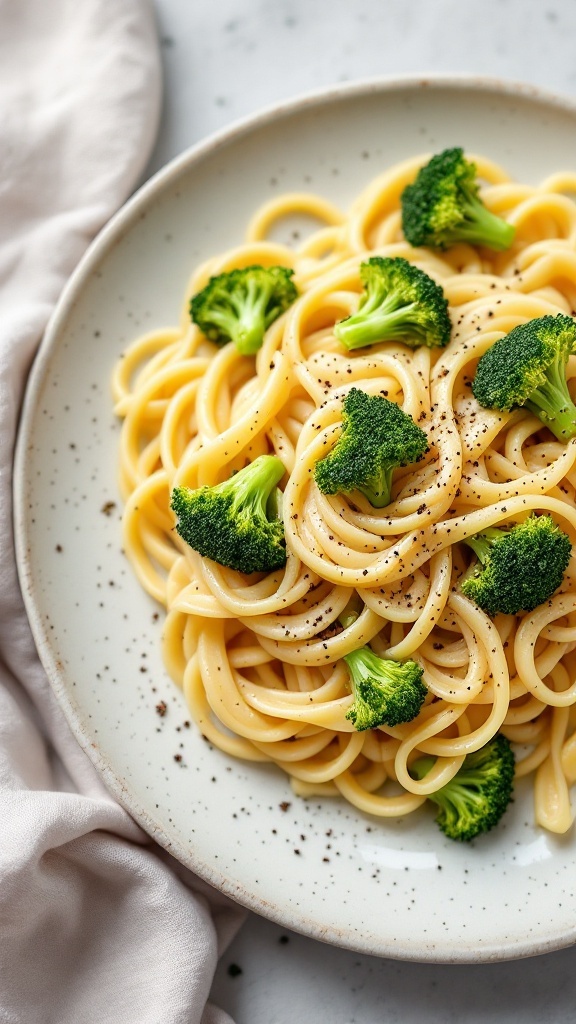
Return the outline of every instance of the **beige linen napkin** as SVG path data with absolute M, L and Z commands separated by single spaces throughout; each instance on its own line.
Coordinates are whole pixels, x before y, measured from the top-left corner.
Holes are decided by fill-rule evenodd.
M 0 1022 L 7 1024 L 223 1024 L 231 1018 L 206 1004 L 217 955 L 237 928 L 242 913 L 157 849 L 106 791 L 68 729 L 37 658 L 17 582 L 11 528 L 11 465 L 18 413 L 30 363 L 58 294 L 92 237 L 127 196 L 143 170 L 156 133 L 160 102 L 160 67 L 153 13 L 148 0 L 0 0 L 0 571 Z

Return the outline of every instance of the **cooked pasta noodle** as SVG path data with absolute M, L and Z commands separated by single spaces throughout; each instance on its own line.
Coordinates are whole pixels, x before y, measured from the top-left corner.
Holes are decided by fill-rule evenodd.
M 179 328 L 156 331 L 134 341 L 116 367 L 113 384 L 117 413 L 123 420 L 120 461 L 125 550 L 144 589 L 166 608 L 164 655 L 169 673 L 184 692 L 196 724 L 209 741 L 234 757 L 275 762 L 289 775 L 297 795 L 339 795 L 369 814 L 395 818 L 413 811 L 457 772 L 465 757 L 501 730 L 518 747 L 517 776 L 535 773 L 535 820 L 552 831 L 565 832 L 572 822 L 568 787 L 576 778 L 576 564 L 573 556 L 559 592 L 532 612 L 490 617 L 460 592 L 458 584 L 471 555 L 459 542 L 489 526 L 519 522 L 532 510 L 549 513 L 574 542 L 576 535 L 576 439 L 560 444 L 526 408 L 503 414 L 479 407 L 469 389 L 477 361 L 493 342 L 525 320 L 556 313 L 576 314 L 576 175 L 556 174 L 537 187 L 513 183 L 499 166 L 475 156 L 486 205 L 517 227 L 516 239 L 510 250 L 495 254 L 460 243 L 441 253 L 410 247 L 402 237 L 398 197 L 424 161 L 420 156 L 388 170 L 368 186 L 346 214 L 314 194 L 289 194 L 264 204 L 249 223 L 245 243 L 206 262 L 192 275 Z M 172 487 L 213 485 L 265 452 L 282 459 L 287 565 L 267 575 L 247 577 L 201 557 L 177 536 L 169 504 Z M 431 449 L 423 461 L 395 472 L 392 504 L 376 510 L 364 498 L 323 495 L 314 484 L 313 467 L 340 433 L 343 398 L 352 385 L 398 402 L 427 433 Z M 360 262 L 373 254 L 406 257 L 441 284 L 450 305 L 453 335 L 446 349 L 411 348 L 392 342 L 347 353 L 333 335 L 333 325 L 358 308 Z M 188 301 L 215 273 L 256 264 L 292 267 L 300 299 L 269 328 L 256 358 L 240 355 L 233 343 L 217 349 L 188 319 Z M 368 642 L 377 654 L 420 662 L 429 694 L 417 718 L 406 724 L 357 732 L 345 716 L 352 700 L 344 655 Z M 268 240 L 279 218 L 303 213 L 317 219 L 321 226 L 295 250 Z M 436 756 L 434 769 L 419 782 L 407 770 L 416 752 Z M 355 592 L 364 604 L 358 619 L 343 630 L 336 621 Z M 569 357 L 568 379 L 574 391 L 576 356 Z

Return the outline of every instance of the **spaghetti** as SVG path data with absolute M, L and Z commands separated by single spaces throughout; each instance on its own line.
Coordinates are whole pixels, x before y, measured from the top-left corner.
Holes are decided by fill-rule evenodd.
M 394 167 L 367 186 L 346 216 L 322 197 L 293 193 L 264 204 L 249 223 L 246 243 L 206 262 L 192 276 L 179 328 L 157 331 L 135 340 L 115 369 L 113 387 L 117 413 L 123 420 L 120 461 L 125 550 L 143 587 L 167 609 L 163 643 L 167 670 L 184 692 L 198 728 L 213 744 L 234 757 L 279 764 L 300 796 L 340 795 L 365 812 L 386 818 L 408 814 L 457 773 L 466 754 L 481 747 L 500 731 L 518 746 L 517 777 L 534 773 L 536 822 L 559 833 L 572 825 L 568 785 L 576 779 L 576 560 L 572 557 L 562 585 L 549 602 L 526 614 L 488 616 L 457 587 L 471 557 L 460 541 L 488 527 L 520 521 L 532 510 L 549 513 L 574 542 L 576 535 L 576 439 L 560 444 L 526 408 L 503 414 L 479 407 L 469 387 L 479 358 L 498 339 L 520 323 L 549 314 L 576 313 L 576 175 L 557 174 L 536 187 L 513 183 L 496 164 L 475 156 L 486 205 L 517 228 L 512 248 L 495 254 L 460 243 L 441 253 L 409 246 L 402 236 L 399 197 L 424 161 L 421 156 Z M 283 461 L 287 566 L 265 576 L 247 577 L 201 557 L 176 535 L 169 497 L 174 486 L 211 486 L 266 452 Z M 314 482 L 314 467 L 340 434 L 343 398 L 352 386 L 397 402 L 426 431 L 430 448 L 425 460 L 395 472 L 392 504 L 376 510 L 363 498 L 321 494 Z M 393 342 L 347 353 L 333 335 L 334 324 L 358 308 L 360 262 L 373 254 L 404 257 L 440 283 L 449 302 L 453 337 L 446 349 L 410 348 Z M 301 298 L 269 328 L 257 357 L 242 356 L 232 343 L 218 349 L 188 320 L 188 301 L 214 274 L 255 264 L 291 267 Z M 357 732 L 345 716 L 352 700 L 344 655 L 368 642 L 377 655 L 420 662 L 429 696 L 413 722 Z M 278 218 L 305 213 L 323 225 L 294 250 L 268 240 Z M 420 752 L 437 757 L 434 769 L 419 782 L 408 772 L 411 759 Z M 364 608 L 352 624 L 341 630 L 338 617 L 355 594 Z M 576 356 L 569 357 L 568 382 L 576 379 Z

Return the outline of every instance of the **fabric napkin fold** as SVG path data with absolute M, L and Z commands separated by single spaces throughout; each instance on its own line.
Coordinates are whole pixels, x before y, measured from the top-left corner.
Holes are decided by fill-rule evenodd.
M 160 108 L 160 64 L 153 9 L 145 0 L 0 0 L 0 969 L 0 1023 L 13 1024 L 227 1024 L 229 1016 L 206 1003 L 217 958 L 242 920 L 243 912 L 160 851 L 107 792 L 69 730 L 36 655 L 19 588 L 13 549 L 11 487 L 12 459 L 20 405 L 31 360 L 62 287 L 93 236 L 130 193 L 142 173 L 155 138 Z

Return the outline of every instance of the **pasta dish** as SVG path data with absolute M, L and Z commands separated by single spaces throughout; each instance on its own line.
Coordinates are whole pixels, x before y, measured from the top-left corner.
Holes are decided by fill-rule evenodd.
M 448 788 L 496 740 L 506 748 L 500 772 L 533 777 L 536 822 L 557 833 L 572 825 L 569 786 L 576 778 L 576 559 L 576 427 L 569 403 L 554 420 L 548 406 L 536 409 L 536 385 L 527 398 L 497 396 L 501 357 L 508 359 L 507 381 L 519 373 L 517 352 L 543 352 L 559 340 L 552 371 L 562 375 L 572 402 L 576 393 L 576 349 L 569 335 L 576 309 L 576 174 L 558 173 L 537 186 L 518 184 L 488 158 L 467 155 L 482 190 L 468 184 L 468 194 L 489 213 L 480 243 L 468 228 L 458 236 L 418 234 L 415 186 L 431 158 L 419 156 L 384 171 L 343 211 L 319 196 L 294 192 L 264 203 L 249 222 L 245 241 L 194 269 L 178 326 L 151 332 L 133 341 L 113 372 L 114 409 L 123 420 L 120 455 L 125 550 L 144 589 L 166 609 L 162 646 L 167 671 L 184 692 L 193 719 L 206 739 L 232 757 L 278 764 L 299 796 L 343 797 L 366 814 L 391 818 L 407 815 Z M 243 572 L 228 559 L 225 535 L 210 517 L 201 539 L 183 537 L 190 494 L 205 498 L 217 484 L 239 484 L 246 468 L 266 467 L 271 475 L 262 504 L 278 559 L 262 565 L 248 530 L 242 542 Z M 266 292 L 264 335 L 224 343 L 232 300 L 206 325 L 205 301 L 216 303 L 223 280 L 250 290 L 245 272 L 274 268 L 277 307 Z M 413 687 L 400 710 L 375 713 L 371 701 L 379 672 L 401 670 Z M 277 222 L 295 214 L 315 219 L 315 229 L 291 248 L 271 240 Z M 496 814 L 476 830 L 438 819 L 446 834 L 465 840 L 495 824 L 509 797 Z M 491 600 L 482 571 L 501 574 L 501 598 Z M 405 288 L 407 297 L 393 307 L 380 293 Z M 527 562 L 508 549 L 512 536 L 522 538 Z M 441 223 L 437 209 L 426 212 L 429 233 Z M 534 557 L 529 532 L 546 535 Z M 503 344 L 520 346 L 507 357 Z

